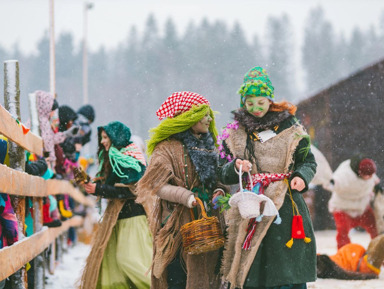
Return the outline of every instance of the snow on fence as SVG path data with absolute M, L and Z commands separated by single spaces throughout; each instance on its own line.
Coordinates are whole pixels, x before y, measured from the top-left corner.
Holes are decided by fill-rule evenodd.
M 58 180 L 45 180 L 41 177 L 33 176 L 23 172 L 25 159 L 24 154 L 24 149 L 39 156 L 43 156 L 43 142 L 41 138 L 27 129 L 24 125 L 20 123 L 20 110 L 19 105 L 20 101 L 19 80 L 19 66 L 17 61 L 12 60 L 4 62 L 4 98 L 5 108 L 0 105 L 0 133 L 7 137 L 10 141 L 9 158 L 10 156 L 10 168 L 4 165 L 0 165 L 0 192 L 6 193 L 12 196 L 14 208 L 19 224 L 19 241 L 8 247 L 0 248 L 0 281 L 14 274 L 15 278 L 12 282 L 13 288 L 25 288 L 25 265 L 34 258 L 43 252 L 51 244 L 55 244 L 55 240 L 71 227 L 77 227 L 83 225 L 83 217 L 75 216 L 68 220 L 64 221 L 60 227 L 54 228 L 42 227 L 42 198 L 49 195 L 66 194 L 70 195 L 76 201 L 86 206 L 94 206 L 94 201 L 86 197 L 68 181 Z M 32 197 L 34 206 L 34 233 L 32 236 L 25 238 L 23 233 L 24 229 L 25 205 L 25 196 Z M 35 282 L 41 282 L 35 276 Z

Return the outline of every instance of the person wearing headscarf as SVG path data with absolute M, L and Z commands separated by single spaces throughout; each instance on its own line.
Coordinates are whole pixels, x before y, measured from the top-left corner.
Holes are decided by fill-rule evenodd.
M 57 145 L 64 142 L 66 138 L 72 136 L 72 130 L 63 129 L 63 131 L 57 132 L 55 133 L 52 127 L 52 121 L 51 117 L 53 112 L 58 109 L 58 105 L 52 94 L 44 91 L 39 90 L 35 92 L 36 96 L 37 109 L 38 111 L 39 126 L 44 146 L 44 151 L 48 153 L 49 161 L 54 169 L 56 161 L 55 149 L 55 145 Z
M 183 91 L 174 93 L 166 99 L 156 113 L 161 123 L 151 130 L 151 137 L 148 143 L 147 153 L 150 158 L 150 163 L 145 174 L 138 184 L 138 197 L 137 202 L 143 203 L 148 212 L 154 212 L 149 217 L 151 229 L 154 239 L 153 263 L 151 269 L 152 279 L 151 288 L 161 289 L 165 288 L 174 289 L 214 289 L 220 287 L 220 280 L 218 272 L 219 250 L 215 250 L 197 255 L 187 254 L 182 245 L 182 237 L 179 228 L 193 220 L 191 216 L 191 208 L 196 207 L 196 197 L 202 200 L 209 214 L 219 216 L 219 212 L 212 207 L 212 199 L 217 195 L 223 193 L 226 188 L 218 183 L 217 175 L 218 163 L 218 155 L 215 147 L 217 132 L 214 114 L 207 99 L 196 93 Z
M 80 288 L 89 289 L 100 288 L 104 289 L 123 288 L 150 288 L 150 277 L 145 274 L 151 264 L 152 240 L 149 230 L 146 215 L 143 207 L 135 202 L 135 189 L 136 183 L 144 174 L 146 167 L 145 159 L 135 144 L 130 140 L 131 136 L 130 129 L 121 122 L 113 121 L 104 126 L 98 127 L 98 153 L 99 167 L 97 175 L 93 182 L 85 183 L 84 187 L 87 193 L 96 195 L 109 201 L 91 251 L 86 263 L 81 280 Z
M 309 136 L 294 115 L 297 107 L 287 102 L 275 102 L 274 89 L 265 68 L 255 67 L 247 72 L 240 90 L 240 108 L 233 112 L 234 122 L 227 125 L 220 137 L 221 144 L 219 148 L 221 160 L 220 180 L 226 184 L 239 184 L 240 165 L 242 169 L 241 173 L 247 172 L 251 174 L 243 174 L 241 180 L 250 197 L 266 200 L 260 203 L 260 212 L 243 216 L 238 206 L 232 206 L 228 212 L 229 225 L 227 242 L 225 246 L 222 270 L 224 277 L 230 284 L 230 288 L 275 288 L 306 289 L 306 283 L 316 280 L 316 249 L 315 238 L 309 212 L 302 195 L 306 190 L 316 171 L 316 163 L 310 148 Z M 272 202 L 273 210 L 266 206 Z

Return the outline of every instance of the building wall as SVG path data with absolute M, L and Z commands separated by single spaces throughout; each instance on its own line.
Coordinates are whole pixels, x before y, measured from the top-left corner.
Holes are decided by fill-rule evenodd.
M 336 84 L 314 96 L 298 104 L 298 110 L 297 115 L 307 129 L 311 136 L 314 144 L 321 150 L 328 160 L 333 170 L 343 161 L 349 158 L 356 153 L 363 153 L 374 159 L 377 163 L 379 177 L 384 178 L 384 61 L 382 61 L 361 71 L 350 77 Z

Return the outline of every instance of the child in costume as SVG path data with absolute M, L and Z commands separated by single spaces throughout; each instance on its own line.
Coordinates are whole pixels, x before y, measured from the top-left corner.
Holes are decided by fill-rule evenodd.
M 330 256 L 326 255 L 317 255 L 317 276 L 320 278 L 327 278 L 349 280 L 358 280 L 375 279 L 379 276 L 381 267 L 384 263 L 384 235 L 379 235 L 371 240 L 366 251 L 360 244 L 352 243 L 345 245 L 338 250 L 336 254 Z
M 146 289 L 150 287 L 150 277 L 145 275 L 151 263 L 152 239 L 149 230 L 144 208 L 135 202 L 136 197 L 134 194 L 136 183 L 144 174 L 146 165 L 145 160 L 136 145 L 131 142 L 131 133 L 129 128 L 120 122 L 114 121 L 105 126 L 98 127 L 98 143 L 99 169 L 96 183 L 91 182 L 84 184 L 85 192 L 109 199 L 109 201 L 85 267 L 81 281 L 80 288 L 88 289 L 101 288 L 99 289 L 126 288 Z
M 306 283 L 316 280 L 316 246 L 309 212 L 302 196 L 316 171 L 316 163 L 310 149 L 309 137 L 294 115 L 297 108 L 288 102 L 274 103 L 274 88 L 265 70 L 260 67 L 254 67 L 244 76 L 244 82 L 239 91 L 241 95 L 240 109 L 234 111 L 234 122 L 227 125 L 221 137 L 220 156 L 223 164 L 220 174 L 220 181 L 226 184 L 235 184 L 239 182 L 239 170 L 241 164 L 244 172 L 251 172 L 252 183 L 246 173 L 242 179 L 247 190 L 272 200 L 280 216 L 263 216 L 263 203 L 261 203 L 261 214 L 258 218 L 242 219 L 238 207 L 232 207 L 228 212 L 229 225 L 227 242 L 225 246 L 222 270 L 225 279 L 231 284 L 229 288 L 292 288 L 299 289 L 306 288 Z
M 218 166 L 218 156 L 215 145 L 217 133 L 213 112 L 208 101 L 202 96 L 196 93 L 184 91 L 174 93 L 164 102 L 156 113 L 159 119 L 163 121 L 155 128 L 151 130 L 152 136 L 148 143 L 147 153 L 150 158 L 150 163 L 145 174 L 138 184 L 138 202 L 145 204 L 151 211 L 154 196 L 156 196 L 155 205 L 150 221 L 151 230 L 154 237 L 154 245 L 152 271 L 152 288 L 161 289 L 167 288 L 172 289 L 212 289 L 219 288 L 221 282 L 218 274 L 219 250 L 216 250 L 195 255 L 186 254 L 182 247 L 182 240 L 180 229 L 183 225 L 192 221 L 190 209 L 196 205 L 195 195 L 202 200 L 209 214 L 219 216 L 219 211 L 212 208 L 211 201 L 216 195 L 223 194 L 226 187 L 218 184 L 216 175 Z
M 351 229 L 359 226 L 363 228 L 370 234 L 371 238 L 377 237 L 377 231 L 375 217 L 372 207 L 370 206 L 370 202 L 373 198 L 373 194 L 375 185 L 379 184 L 380 180 L 376 174 L 376 164 L 372 159 L 366 158 L 360 155 L 357 155 L 341 163 L 334 173 L 329 188 L 333 192 L 328 204 L 329 211 L 333 214 L 337 231 L 336 241 L 339 249 L 350 242 L 348 234 Z

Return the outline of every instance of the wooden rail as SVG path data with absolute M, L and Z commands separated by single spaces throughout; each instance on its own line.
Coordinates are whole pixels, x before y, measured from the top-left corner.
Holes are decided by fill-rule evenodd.
M 67 194 L 78 202 L 88 206 L 94 206 L 95 204 L 93 200 L 84 196 L 83 194 L 68 181 L 51 179 L 49 180 L 45 180 L 40 177 L 30 175 L 24 172 L 21 172 L 0 164 L 0 192 L 6 193 L 12 195 L 38 197 L 44 197 L 50 195 Z
M 34 153 L 39 156 L 42 156 L 43 152 L 43 143 L 41 137 L 36 135 L 31 132 L 24 134 L 22 128 L 11 115 L 4 107 L 0 105 L 0 132 L 8 138 L 17 144 L 21 147 L 30 152 Z
M 45 180 L 40 177 L 30 175 L 24 172 L 25 155 L 24 149 L 39 156 L 43 156 L 43 139 L 27 130 L 15 119 L 20 119 L 20 103 L 19 70 L 18 61 L 13 60 L 4 62 L 4 107 L 0 105 L 0 134 L 5 135 L 9 140 L 8 152 L 10 168 L 0 164 L 0 192 L 12 195 L 12 200 L 18 223 L 19 241 L 11 246 L 0 249 L 0 281 L 10 276 L 11 288 L 19 289 L 26 288 L 27 283 L 25 264 L 40 254 L 51 244 L 50 264 L 54 264 L 55 256 L 56 239 L 71 227 L 77 227 L 83 224 L 84 219 L 77 215 L 64 222 L 60 227 L 54 228 L 42 227 L 42 198 L 50 195 L 67 194 L 79 203 L 88 206 L 94 206 L 95 202 L 90 198 L 86 197 L 68 181 L 60 180 Z M 34 219 L 34 235 L 24 238 L 25 196 L 33 197 Z M 44 284 L 44 271 L 35 262 L 35 288 L 41 288 L 40 284 Z M 53 275 L 54 265 L 48 269 Z
M 24 265 L 46 249 L 56 238 L 71 227 L 77 227 L 83 225 L 83 218 L 79 216 L 75 216 L 70 219 L 63 222 L 61 226 L 56 228 L 49 228 L 45 227 L 40 231 L 35 233 L 31 236 L 20 241 L 10 246 L 0 249 L 0 280 L 5 279 L 24 266 Z

